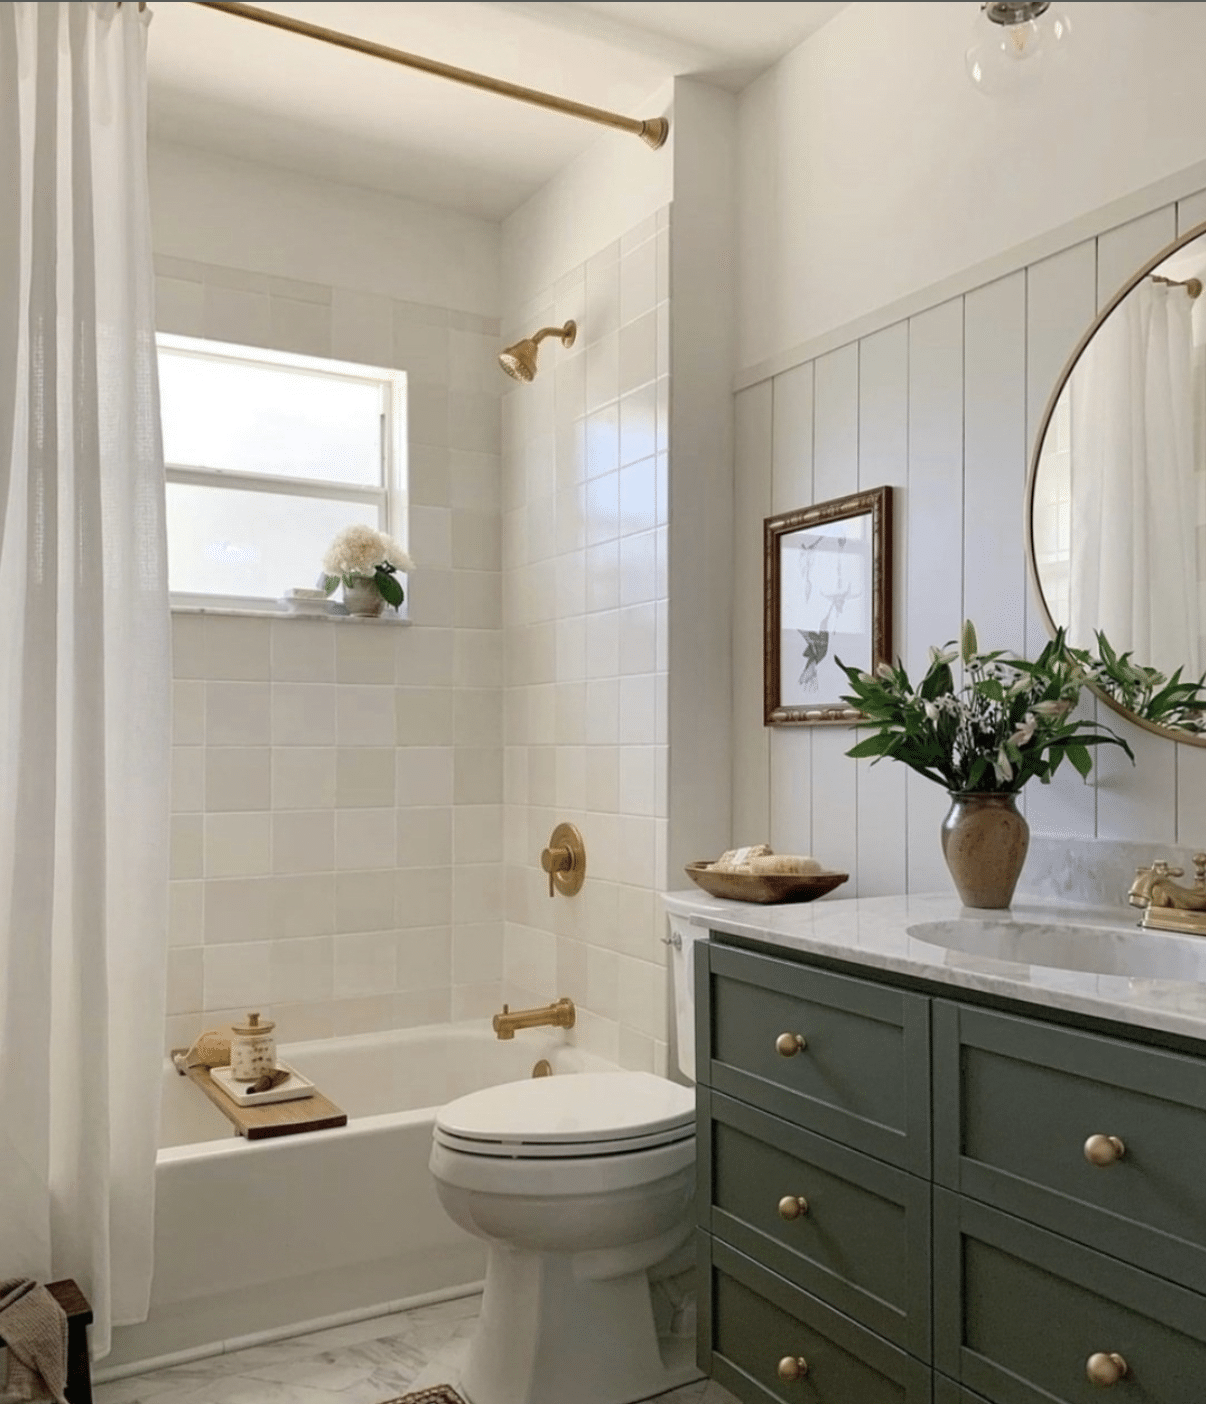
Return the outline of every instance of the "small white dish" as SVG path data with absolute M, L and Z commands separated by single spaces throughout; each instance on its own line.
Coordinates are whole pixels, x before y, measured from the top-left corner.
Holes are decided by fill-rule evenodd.
M 280 601 L 289 612 L 300 614 L 325 616 L 333 612 L 330 602 L 320 594 L 318 598 L 291 596 L 287 595 L 282 597 Z
M 278 1062 L 277 1068 L 289 1072 L 289 1078 L 280 1085 L 262 1093 L 252 1093 L 250 1083 L 235 1082 L 230 1066 L 211 1068 L 211 1078 L 233 1102 L 242 1107 L 249 1107 L 299 1099 L 313 1096 L 315 1091 L 314 1084 L 285 1062 Z

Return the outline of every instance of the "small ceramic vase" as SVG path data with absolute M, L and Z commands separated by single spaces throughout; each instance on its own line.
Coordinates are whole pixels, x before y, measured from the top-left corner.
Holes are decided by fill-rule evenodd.
M 956 888 L 965 907 L 999 909 L 1009 907 L 1027 853 L 1029 837 L 1028 821 L 1016 809 L 1016 793 L 961 793 L 951 792 L 951 807 L 942 824 L 941 833 L 942 850 Z
M 276 1068 L 276 1046 L 271 1033 L 275 1026 L 274 1021 L 261 1021 L 258 1012 L 250 1012 L 245 1025 L 232 1025 L 230 1061 L 232 1080 L 239 1082 L 254 1082 L 262 1076 L 273 1073 Z
M 386 602 L 371 577 L 351 577 L 342 584 L 343 600 L 349 614 L 362 617 L 374 617 L 381 614 Z

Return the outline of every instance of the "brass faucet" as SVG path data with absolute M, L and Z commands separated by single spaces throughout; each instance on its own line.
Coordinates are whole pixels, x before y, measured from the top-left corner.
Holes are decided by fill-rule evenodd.
M 1195 873 L 1194 885 L 1188 888 L 1173 880 L 1184 875 L 1184 869 L 1170 866 L 1167 862 L 1157 861 L 1148 868 L 1139 868 L 1128 892 L 1128 902 L 1145 910 L 1140 926 L 1189 934 L 1206 935 L 1206 853 L 1196 853 L 1193 858 Z
M 531 1009 L 511 1012 L 508 1005 L 504 1004 L 503 1011 L 493 1017 L 493 1028 L 499 1039 L 506 1040 L 513 1039 L 516 1029 L 549 1026 L 569 1029 L 575 1027 L 576 1011 L 572 1000 L 565 996 L 548 1005 Z

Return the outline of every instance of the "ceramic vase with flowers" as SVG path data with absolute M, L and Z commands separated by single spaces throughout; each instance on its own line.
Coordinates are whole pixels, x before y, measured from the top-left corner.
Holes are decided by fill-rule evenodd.
M 1016 796 L 1031 778 L 1047 784 L 1065 759 L 1085 778 L 1092 769 L 1091 746 L 1118 745 L 1134 760 L 1126 740 L 1091 719 L 1071 719 L 1081 690 L 1093 674 L 1082 651 L 1069 649 L 1061 630 L 1033 661 L 998 652 L 980 653 L 973 623 L 965 622 L 959 647 L 931 648 L 928 672 L 914 688 L 901 664 L 880 664 L 872 675 L 840 663 L 853 691 L 843 699 L 862 711 L 872 733 L 845 754 L 858 758 L 895 758 L 947 790 L 953 802 L 940 830 L 943 852 L 958 892 L 966 907 L 1008 908 L 1028 850 L 1028 825 L 1016 806 Z M 956 688 L 952 664 L 962 661 L 964 682 Z
M 387 604 L 396 610 L 404 599 L 404 590 L 398 575 L 412 569 L 412 563 L 405 549 L 388 535 L 366 525 L 357 524 L 344 529 L 337 534 L 324 554 L 321 586 L 329 596 L 342 584 L 344 605 L 352 616 L 369 617 L 380 615 Z

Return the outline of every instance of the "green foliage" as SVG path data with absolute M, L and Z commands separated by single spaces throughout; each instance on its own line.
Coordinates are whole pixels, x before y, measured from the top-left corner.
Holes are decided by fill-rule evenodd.
M 870 733 L 845 754 L 854 758 L 896 759 L 952 792 L 1016 793 L 1033 777 L 1047 784 L 1065 758 L 1084 777 L 1092 770 L 1091 746 L 1116 744 L 1135 760 L 1125 740 L 1090 719 L 1071 719 L 1082 687 L 1096 677 L 1094 660 L 1067 645 L 1062 629 L 1034 660 L 980 652 L 974 625 L 966 621 L 959 644 L 930 650 L 930 667 L 915 689 L 901 664 L 880 664 L 873 676 L 838 662 L 853 691 L 842 699 L 863 712 Z M 964 681 L 957 688 L 951 665 L 958 659 L 964 667 Z
M 1133 663 L 1130 651 L 1119 654 L 1112 648 L 1103 632 L 1096 631 L 1098 652 L 1095 656 L 1087 650 L 1069 648 L 1068 652 L 1085 670 L 1092 682 L 1107 695 L 1131 712 L 1149 722 L 1200 733 L 1206 730 L 1206 673 L 1196 682 L 1182 680 L 1183 668 L 1178 668 L 1171 677 L 1154 668 Z
M 350 586 L 367 583 L 373 585 L 390 606 L 397 609 L 404 600 L 404 589 L 397 577 L 397 568 L 387 561 L 382 564 L 375 566 L 373 576 L 351 575 L 344 576 L 325 574 L 320 577 L 319 587 L 328 595 L 332 594 L 341 583 Z

